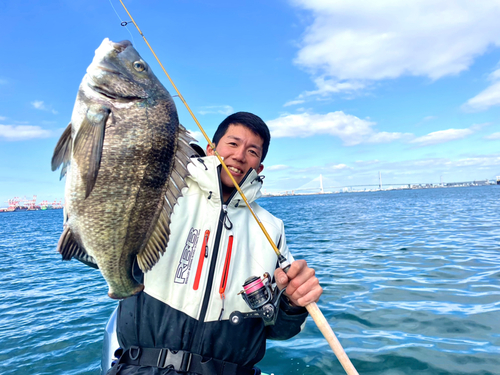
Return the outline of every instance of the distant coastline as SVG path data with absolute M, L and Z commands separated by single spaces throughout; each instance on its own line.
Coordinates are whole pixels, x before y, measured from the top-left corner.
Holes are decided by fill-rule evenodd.
M 488 180 L 465 182 L 461 182 L 437 184 L 396 184 L 384 187 L 375 188 L 362 187 L 368 185 L 346 186 L 333 188 L 339 190 L 331 191 L 301 192 L 297 192 L 293 190 L 276 193 L 264 193 L 263 197 L 297 196 L 312 195 L 338 194 L 345 193 L 353 193 L 376 192 L 384 191 L 405 190 L 428 189 L 453 188 L 460 187 L 472 187 L 495 186 L 500 186 L 500 179 L 497 178 L 496 182 L 493 180 Z
M 62 204 L 62 199 L 58 200 L 54 200 L 53 202 L 49 202 L 45 200 L 38 204 L 37 203 L 37 197 L 35 194 L 32 199 L 15 197 L 6 202 L 10 205 L 7 207 L 0 207 L 0 212 L 13 212 L 46 210 L 61 209 L 65 208 L 63 202 Z
M 262 197 L 298 196 L 311 195 L 339 194 L 342 193 L 357 193 L 402 190 L 427 189 L 434 189 L 460 187 L 500 186 L 500 175 L 496 181 L 492 180 L 488 180 L 464 182 L 459 182 L 436 184 L 429 183 L 421 184 L 396 184 L 374 188 L 373 185 L 360 185 L 333 187 L 326 187 L 326 189 L 336 189 L 332 191 L 321 191 L 319 187 L 315 189 L 318 191 L 300 192 L 294 190 L 290 190 L 274 193 L 270 193 L 264 192 Z M 36 194 L 33 199 L 19 198 L 16 197 L 8 200 L 9 207 L 0 207 L 0 213 L 7 212 L 41 211 L 59 209 L 64 209 L 64 203 L 60 200 L 56 200 L 50 203 L 47 201 L 43 201 L 39 204 L 36 203 Z

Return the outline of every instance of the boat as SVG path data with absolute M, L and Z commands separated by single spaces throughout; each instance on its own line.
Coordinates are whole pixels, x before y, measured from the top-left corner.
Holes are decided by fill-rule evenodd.
M 106 325 L 104 336 L 102 353 L 101 360 L 101 375 L 105 375 L 108 370 L 112 367 L 113 363 L 118 361 L 118 356 L 119 352 L 117 352 L 120 348 L 116 332 L 116 326 L 117 312 L 118 308 L 116 308 L 111 315 Z

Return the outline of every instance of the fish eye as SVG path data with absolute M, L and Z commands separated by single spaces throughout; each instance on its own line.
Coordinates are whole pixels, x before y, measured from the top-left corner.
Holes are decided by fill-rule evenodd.
M 140 61 L 137 61 L 133 63 L 133 66 L 135 70 L 140 72 L 145 70 L 145 65 L 144 63 Z

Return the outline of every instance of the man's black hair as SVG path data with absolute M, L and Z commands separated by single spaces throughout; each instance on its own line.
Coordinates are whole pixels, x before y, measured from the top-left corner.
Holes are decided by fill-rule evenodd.
M 269 128 L 261 118 L 249 112 L 238 112 L 229 116 L 219 124 L 212 141 L 216 146 L 219 141 L 224 135 L 230 125 L 241 125 L 249 129 L 254 133 L 262 138 L 263 144 L 261 163 L 263 162 L 267 154 L 270 142 L 270 135 Z

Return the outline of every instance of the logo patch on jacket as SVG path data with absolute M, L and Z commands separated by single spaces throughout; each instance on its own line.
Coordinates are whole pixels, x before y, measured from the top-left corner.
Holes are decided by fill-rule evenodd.
M 200 233 L 200 230 L 193 228 L 189 232 L 179 264 L 177 268 L 174 282 L 181 284 L 187 284 L 194 254 Z

